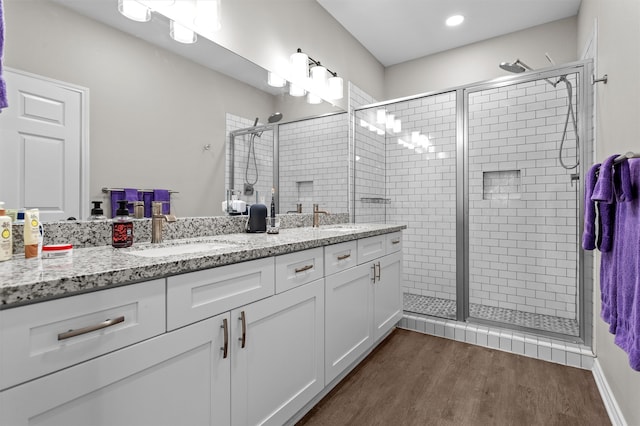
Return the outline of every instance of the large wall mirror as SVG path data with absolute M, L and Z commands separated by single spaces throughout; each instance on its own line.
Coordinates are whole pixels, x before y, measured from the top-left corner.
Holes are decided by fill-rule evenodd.
M 108 203 L 108 197 L 101 188 L 160 188 L 173 190 L 172 205 L 177 216 L 209 216 L 222 214 L 221 203 L 225 195 L 225 146 L 228 139 L 228 117 L 241 117 L 244 121 L 237 123 L 237 128 L 251 125 L 257 116 L 262 124 L 276 110 L 284 115 L 279 127 L 293 129 L 301 119 L 339 112 L 339 108 L 325 102 L 319 105 L 307 105 L 302 98 L 293 98 L 286 93 L 286 89 L 267 86 L 267 71 L 204 38 L 193 44 L 180 44 L 170 38 L 168 18 L 153 15 L 151 21 L 142 23 L 131 21 L 119 14 L 116 0 L 4 0 L 6 27 L 5 66 L 86 87 L 90 90 L 90 169 L 89 196 L 91 200 L 101 199 Z M 281 175 L 285 177 L 287 172 L 281 163 Z

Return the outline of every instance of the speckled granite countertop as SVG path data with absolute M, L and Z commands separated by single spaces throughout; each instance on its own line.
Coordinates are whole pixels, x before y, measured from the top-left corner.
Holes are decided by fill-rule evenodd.
M 308 227 L 281 229 L 279 234 L 256 234 L 236 233 L 169 241 L 160 244 L 140 243 L 126 249 L 115 249 L 109 246 L 73 249 L 73 256 L 68 259 L 25 259 L 17 254 L 12 261 L 0 262 L 0 309 L 4 309 L 87 291 L 154 279 L 182 273 L 298 251 L 402 230 L 405 225 L 354 224 L 326 225 L 319 228 Z M 217 243 L 213 249 L 199 252 L 158 257 L 144 257 L 132 254 L 150 248 L 164 247 L 195 243 Z

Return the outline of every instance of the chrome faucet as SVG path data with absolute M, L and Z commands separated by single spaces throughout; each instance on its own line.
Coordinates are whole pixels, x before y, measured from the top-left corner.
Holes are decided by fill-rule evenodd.
M 329 212 L 325 211 L 319 210 L 319 205 L 317 204 L 313 204 L 313 227 L 318 227 L 319 225 L 319 214 L 322 214 L 329 215 Z
M 152 202 L 152 230 L 151 243 L 158 243 L 162 242 L 163 221 L 172 222 L 176 222 L 176 216 L 171 214 L 166 215 L 162 214 L 162 202 Z

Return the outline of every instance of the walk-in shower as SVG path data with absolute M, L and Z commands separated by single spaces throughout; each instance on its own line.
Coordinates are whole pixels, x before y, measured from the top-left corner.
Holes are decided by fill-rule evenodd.
M 252 126 L 245 119 L 227 114 L 227 129 L 234 129 L 229 132 L 229 140 L 227 146 L 225 184 L 227 191 L 227 198 L 235 195 L 244 197 L 249 202 L 262 202 L 264 198 L 271 196 L 271 190 L 274 186 L 277 179 L 273 172 L 277 169 L 277 139 L 278 135 L 276 123 L 282 119 L 282 114 L 278 112 L 269 116 L 267 120 L 268 124 L 259 124 L 259 118 L 254 119 Z
M 501 77 L 495 80 L 364 107 L 355 110 L 353 198 L 352 211 L 356 222 L 381 222 L 407 224 L 403 245 L 403 279 L 405 311 L 455 320 L 502 326 L 578 341 L 587 341 L 591 310 L 589 264 L 578 244 L 581 225 L 582 164 L 587 164 L 591 154 L 590 111 L 589 61 Z M 521 60 L 502 67 L 528 69 Z M 385 123 L 391 118 L 400 122 L 397 132 Z M 563 165 L 568 158 L 575 159 L 568 168 Z

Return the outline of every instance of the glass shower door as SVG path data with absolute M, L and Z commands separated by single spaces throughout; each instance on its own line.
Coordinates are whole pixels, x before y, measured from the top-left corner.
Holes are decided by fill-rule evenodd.
M 576 179 L 579 172 L 577 142 L 568 102 L 570 94 L 574 115 L 577 110 L 577 74 L 568 74 L 566 82 L 553 85 L 557 77 L 500 86 L 472 89 L 467 92 L 468 126 L 468 276 L 469 318 L 572 336 L 579 336 L 578 311 L 578 251 L 579 183 Z

